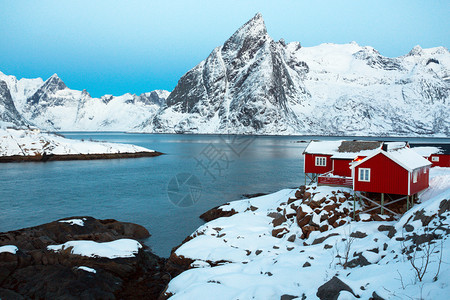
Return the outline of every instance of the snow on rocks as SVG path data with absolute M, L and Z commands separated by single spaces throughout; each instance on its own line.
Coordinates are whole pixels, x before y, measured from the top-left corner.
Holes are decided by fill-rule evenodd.
M 434 193 L 420 204 L 416 205 L 397 220 L 391 218 L 376 220 L 369 214 L 363 218 L 367 221 L 351 221 L 351 210 L 348 206 L 351 193 L 345 189 L 320 186 L 310 186 L 297 190 L 285 190 L 266 196 L 233 202 L 220 207 L 222 210 L 235 211 L 233 215 L 216 219 L 201 226 L 180 247 L 176 248 L 169 259 L 169 263 L 175 263 L 175 259 L 183 258 L 191 263 L 184 265 L 188 269 L 170 281 L 164 296 L 174 299 L 206 299 L 213 295 L 218 299 L 278 299 L 291 296 L 309 299 L 330 299 L 325 296 L 331 291 L 336 299 L 369 299 L 412 298 L 420 295 L 427 299 L 445 299 L 450 291 L 449 277 L 450 269 L 447 264 L 441 263 L 443 258 L 450 257 L 449 223 L 450 217 L 450 187 L 443 191 Z M 420 279 L 413 266 L 421 263 L 421 258 L 428 254 L 430 257 L 426 271 Z M 432 179 L 429 191 L 440 189 L 438 177 L 450 174 L 450 170 L 440 171 L 438 176 L 431 171 Z M 296 215 L 292 216 L 293 210 L 298 212 L 299 208 L 311 218 L 307 225 L 299 226 Z M 341 220 L 346 222 L 335 228 L 327 220 L 336 212 L 342 214 Z M 277 237 L 273 236 L 273 229 L 282 227 L 290 231 Z M 309 222 L 319 222 L 307 237 L 303 231 L 304 227 L 311 226 Z M 330 216 L 324 207 L 341 203 L 329 211 L 334 213 Z M 328 222 L 327 230 L 320 231 L 323 222 Z M 344 213 L 344 207 L 350 211 Z
M 69 241 L 63 244 L 59 245 L 51 245 L 47 246 L 47 250 L 58 251 L 63 251 L 70 248 L 70 253 L 72 254 L 90 257 L 102 257 L 111 259 L 116 258 L 121 258 L 134 257 L 142 246 L 140 243 L 135 240 L 129 239 L 120 239 L 113 241 L 109 242 L 99 243 L 92 241 L 83 240 L 73 241 Z
M 0 232 L 0 281 L 0 299 L 121 299 L 140 298 L 157 299 L 163 288 L 169 281 L 170 277 L 164 272 L 165 259 L 160 258 L 148 251 L 144 250 L 145 246 L 136 241 L 149 237 L 149 232 L 141 225 L 125 222 L 121 222 L 111 219 L 98 220 L 88 216 L 74 216 L 64 219 L 41 225 L 8 232 Z M 59 222 L 67 220 L 83 220 L 84 226 L 72 225 L 67 222 Z M 14 255 L 10 253 L 10 249 L 18 252 Z
M 86 219 L 87 218 L 83 218 L 81 219 L 77 219 L 61 220 L 57 222 L 67 223 L 71 225 L 73 225 L 84 226 L 84 222 Z
M 81 266 L 77 268 L 77 269 L 92 273 L 94 273 L 94 274 L 98 272 L 94 269 L 89 267 L 83 266 Z
M 18 248 L 16 246 L 12 245 L 6 245 L 4 246 L 0 246 L 0 253 L 5 253 L 16 254 L 18 250 Z
M 123 144 L 77 140 L 67 139 L 59 135 L 41 132 L 37 129 L 22 129 L 0 128 L 0 158 L 18 157 L 18 161 L 22 157 L 36 158 L 36 160 L 46 160 L 55 157 L 64 157 L 73 156 L 73 159 L 87 159 L 96 155 L 104 155 L 103 159 L 109 155 L 120 157 L 120 155 L 130 154 L 141 154 L 144 156 L 153 156 L 161 154 L 146 148 L 128 144 Z

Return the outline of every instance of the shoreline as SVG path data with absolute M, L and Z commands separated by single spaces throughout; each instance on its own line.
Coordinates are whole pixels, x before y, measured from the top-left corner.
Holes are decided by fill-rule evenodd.
M 410 138 L 449 139 L 450 137 L 440 136 L 433 136 L 428 134 L 418 135 L 391 135 L 387 134 L 369 135 L 347 135 L 331 134 L 327 135 L 323 134 L 269 134 L 247 133 L 206 133 L 184 132 L 142 132 L 120 131 L 79 131 L 45 131 L 44 132 L 64 135 L 66 133 L 72 134 L 75 133 L 112 133 L 135 134 L 143 134 L 150 135 L 148 134 L 163 135 L 198 135 L 203 136 L 207 135 L 216 136 L 247 136 L 270 137 L 301 137 L 310 138 L 322 137 L 329 138 L 331 137 L 348 138 Z
M 127 153 L 115 153 L 93 154 L 66 154 L 60 155 L 56 154 L 44 155 L 26 155 L 0 156 L 0 163 L 21 162 L 36 162 L 59 161 L 84 160 L 116 159 L 131 158 L 154 157 L 165 154 L 157 151 L 151 152 L 144 152 Z

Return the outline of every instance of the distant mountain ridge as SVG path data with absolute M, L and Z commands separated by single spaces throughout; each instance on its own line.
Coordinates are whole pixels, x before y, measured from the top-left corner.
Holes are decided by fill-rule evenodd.
M 0 81 L 5 81 L 18 112 L 26 120 L 44 129 L 57 130 L 85 130 L 90 131 L 111 130 L 143 132 L 178 133 L 265 134 L 353 135 L 427 135 L 450 136 L 450 52 L 444 47 L 425 49 L 416 46 L 406 55 L 394 58 L 385 57 L 370 46 L 360 46 L 354 42 L 347 44 L 323 44 L 313 47 L 303 47 L 297 42 L 274 41 L 268 34 L 261 14 L 257 14 L 239 29 L 221 46 L 215 48 L 207 58 L 181 77 L 175 89 L 170 93 L 166 91 L 155 91 L 137 96 L 129 94 L 117 97 L 107 95 L 100 98 L 93 98 L 85 91 L 70 90 L 55 74 L 45 82 L 40 79 L 29 80 L 25 83 L 0 73 Z
M 46 130 L 69 131 L 79 130 L 84 131 L 124 131 L 130 129 L 154 115 L 157 110 L 164 104 L 169 92 L 164 90 L 157 90 L 139 95 L 127 94 L 120 96 L 105 95 L 100 98 L 92 98 L 86 90 L 80 91 L 69 89 L 63 81 L 55 74 L 45 81 L 41 79 L 22 79 L 18 80 L 13 76 L 9 76 L 0 72 L 0 87 L 3 82 L 6 90 L 15 92 L 9 93 L 18 110 L 14 118 L 5 118 L 1 117 L 0 121 L 16 126 L 33 125 Z M 6 98 L 0 95 L 0 108 Z

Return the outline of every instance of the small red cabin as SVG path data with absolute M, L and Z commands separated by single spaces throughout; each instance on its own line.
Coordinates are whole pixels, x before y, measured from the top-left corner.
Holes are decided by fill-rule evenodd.
M 410 144 L 410 147 L 420 155 L 427 159 L 431 162 L 433 167 L 437 166 L 440 167 L 450 167 L 450 144 L 433 144 L 427 143 L 429 144 Z
M 406 147 L 391 151 L 380 150 L 360 161 L 356 162 L 351 166 L 353 176 L 353 189 L 357 191 L 406 195 L 413 195 L 429 187 L 429 168 L 431 164 L 429 161 L 409 148 Z
M 359 155 L 364 157 L 372 153 L 373 150 L 380 148 L 383 143 L 376 141 L 345 141 L 341 140 L 335 141 L 322 141 L 312 140 L 303 152 L 304 156 L 304 173 L 324 174 L 329 172 L 336 176 L 351 177 L 350 165 Z

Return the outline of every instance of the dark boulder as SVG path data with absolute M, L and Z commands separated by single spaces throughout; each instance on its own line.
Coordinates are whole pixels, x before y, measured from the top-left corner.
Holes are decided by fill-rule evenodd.
M 353 268 L 358 266 L 362 267 L 363 266 L 370 265 L 370 262 L 361 254 L 363 253 L 358 253 L 356 256 L 358 257 L 354 259 L 347 262 L 346 267 Z
M 351 293 L 356 297 L 359 298 L 348 285 L 343 282 L 338 278 L 335 275 L 333 278 L 318 288 L 316 295 L 319 299 L 324 300 L 334 300 L 338 299 L 340 291 L 347 291 Z
M 394 227 L 394 226 L 385 225 L 381 225 L 378 227 L 378 231 L 382 232 L 383 231 L 388 231 L 388 237 L 391 238 L 395 235 L 397 231 L 396 230 Z
M 357 231 L 356 232 L 352 232 L 350 235 L 350 237 L 357 238 L 363 238 L 367 237 L 367 234 L 363 232 Z
M 234 209 L 232 209 L 229 211 L 225 211 L 220 208 L 223 205 L 212 208 L 201 215 L 200 214 L 200 218 L 206 222 L 208 222 L 221 217 L 228 217 L 233 215 L 237 213 Z

